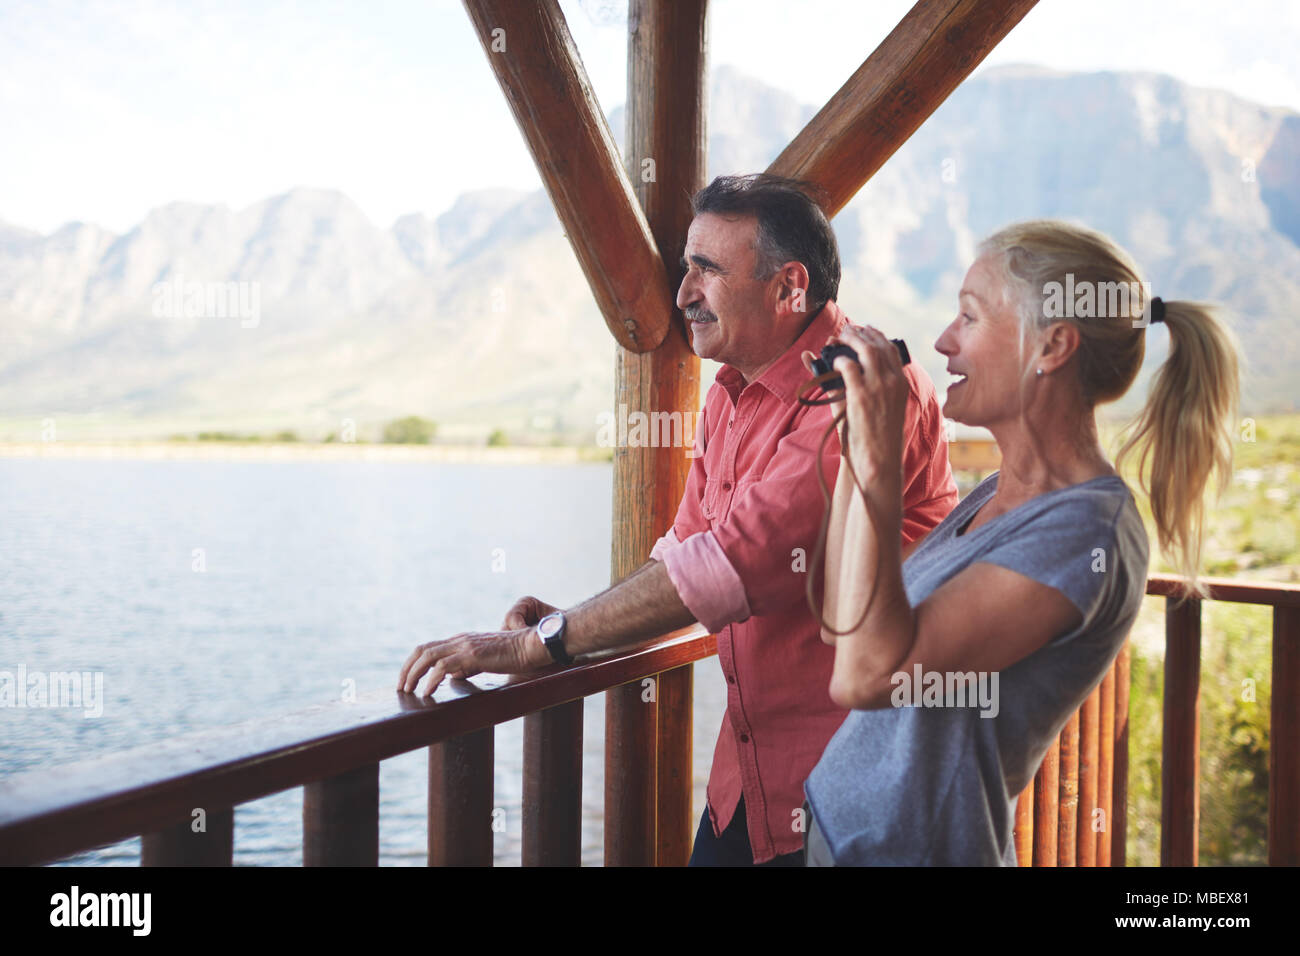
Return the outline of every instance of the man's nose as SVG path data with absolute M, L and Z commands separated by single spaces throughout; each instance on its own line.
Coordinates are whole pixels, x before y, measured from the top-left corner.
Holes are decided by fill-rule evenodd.
M 694 283 L 691 277 L 689 270 L 683 278 L 678 291 L 676 299 L 676 304 L 679 310 L 683 310 L 689 305 L 696 301 L 698 297 L 694 287 Z

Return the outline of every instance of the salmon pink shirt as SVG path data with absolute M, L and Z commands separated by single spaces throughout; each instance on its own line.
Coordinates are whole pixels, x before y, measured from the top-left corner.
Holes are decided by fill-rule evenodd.
M 697 432 L 697 452 L 672 529 L 655 544 L 651 557 L 662 561 L 684 605 L 717 637 L 718 657 L 727 686 L 727 702 L 708 784 L 708 808 L 715 835 L 729 826 L 742 794 L 755 864 L 802 849 L 803 783 L 847 714 L 828 697 L 835 649 L 821 641 L 819 626 L 806 603 L 805 588 L 824 506 L 815 471 L 818 448 L 832 416 L 828 406 L 806 407 L 796 401 L 797 390 L 810 376 L 799 358 L 804 349 L 816 353 L 848 321 L 835 302 L 827 302 L 792 347 L 756 380 L 747 384 L 734 366 L 722 365 L 710 390 Z M 939 403 L 932 381 L 915 362 L 904 369 L 910 390 L 904 428 L 904 543 L 922 537 L 951 511 L 959 499 L 949 464 Z M 830 436 L 821 459 L 832 492 L 841 454 L 837 435 Z

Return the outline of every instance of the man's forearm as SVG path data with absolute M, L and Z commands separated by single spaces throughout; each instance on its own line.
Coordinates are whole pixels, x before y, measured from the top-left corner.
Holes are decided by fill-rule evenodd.
M 696 616 L 682 603 L 662 561 L 651 560 L 614 586 L 566 612 L 567 622 L 564 643 L 569 654 L 576 655 L 612 648 L 677 629 L 693 622 Z

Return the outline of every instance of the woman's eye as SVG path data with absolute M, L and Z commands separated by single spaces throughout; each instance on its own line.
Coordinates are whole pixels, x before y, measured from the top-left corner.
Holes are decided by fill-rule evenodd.
M 968 313 L 962 313 L 961 317 L 969 323 L 974 321 L 974 317 Z

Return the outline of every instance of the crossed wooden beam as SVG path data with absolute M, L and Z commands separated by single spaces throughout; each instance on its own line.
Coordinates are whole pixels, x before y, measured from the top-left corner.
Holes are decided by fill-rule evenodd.
M 557 0 L 463 0 L 490 62 L 537 164 L 547 190 L 611 333 L 623 348 L 642 353 L 657 348 L 667 335 L 674 309 L 675 289 L 623 166 L 611 132 L 598 105 Z M 772 164 L 768 172 L 808 180 L 825 190 L 827 216 L 836 214 L 1038 1 L 1034 0 L 920 0 Z

